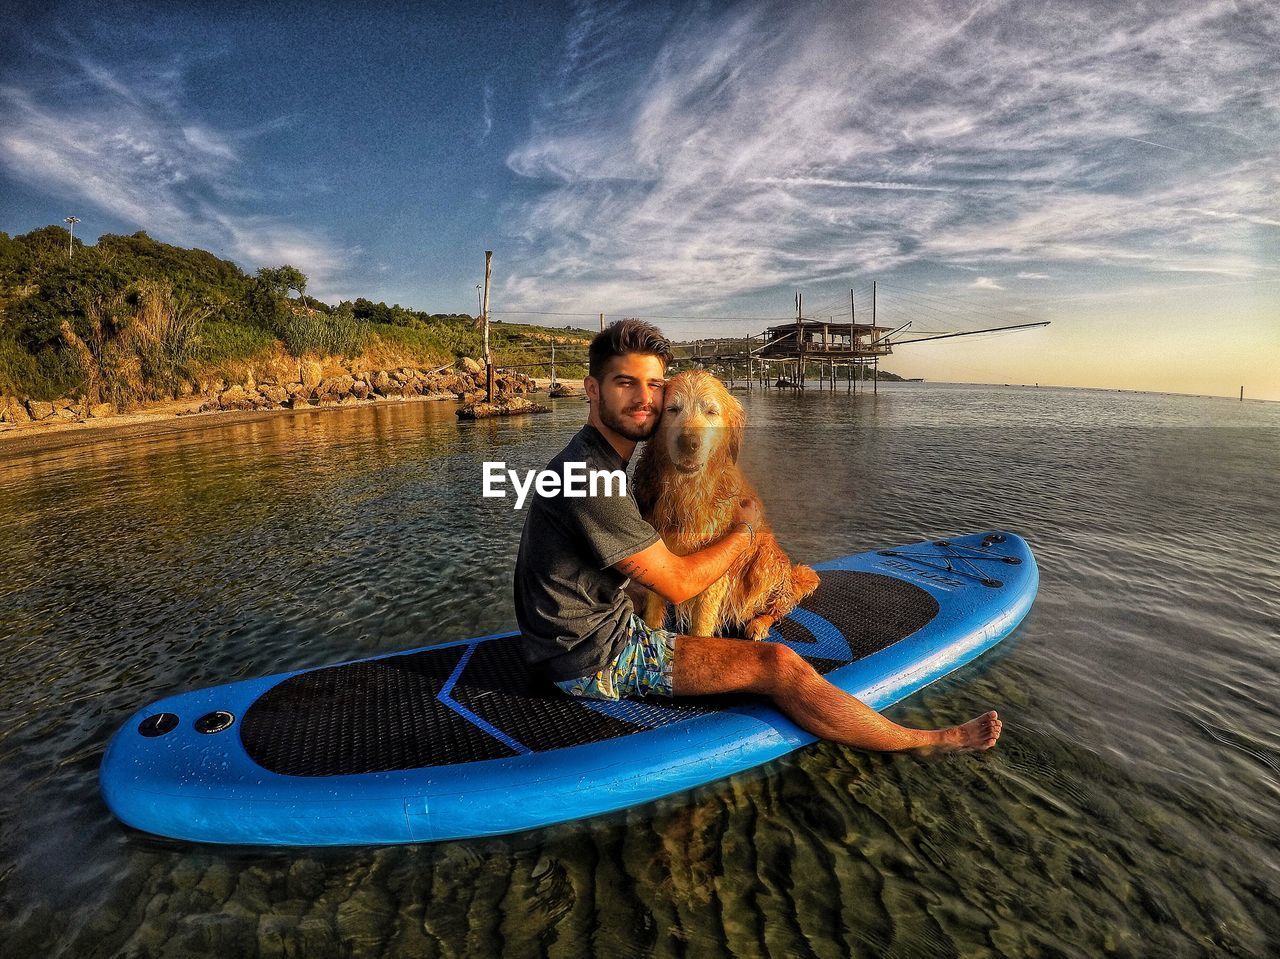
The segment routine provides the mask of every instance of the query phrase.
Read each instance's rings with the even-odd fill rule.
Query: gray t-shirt
[[[616,657],[626,639],[632,606],[624,590],[629,578],[609,567],[657,542],[658,534],[641,516],[628,481],[627,495],[605,494],[601,483],[596,494],[583,497],[534,496],[525,522],[514,577],[515,609],[527,662],[540,666],[550,680],[561,681],[594,674]],[[625,470],[626,463],[597,429],[587,424],[546,467],[560,474],[564,463],[586,463],[586,470]]]

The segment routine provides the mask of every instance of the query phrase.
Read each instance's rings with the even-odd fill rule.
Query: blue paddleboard
[[[518,634],[506,633],[198,690],[162,699],[134,714],[108,743],[99,774],[104,799],[114,815],[130,826],[163,836],[214,843],[320,845],[416,842],[506,833],[581,818],[667,796],[767,762],[815,740],[763,700],[744,696],[608,703],[571,699],[525,667]],[[1029,611],[1038,586],[1038,569],[1025,541],[1008,532],[978,534],[857,554],[814,566],[822,583],[770,636],[794,648],[831,681],[879,710],[972,660],[1009,634]]]

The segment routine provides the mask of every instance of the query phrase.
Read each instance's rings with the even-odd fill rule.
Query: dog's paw
[[[774,621],[772,617],[766,616],[758,616],[751,620],[745,627],[744,634],[746,639],[754,641],[763,641],[767,639]]]

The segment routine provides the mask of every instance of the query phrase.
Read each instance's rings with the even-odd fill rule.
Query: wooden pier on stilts
[[[879,359],[893,353],[892,335],[904,330],[877,325],[875,321],[875,292],[873,283],[871,323],[857,323],[853,300],[853,290],[850,290],[850,322],[806,318],[803,314],[803,294],[796,293],[796,316],[795,321],[769,327],[760,333],[729,340],[700,341],[677,356],[677,365],[729,365],[731,385],[735,385],[744,363],[746,388],[806,390],[815,377],[819,388],[837,390],[842,383],[850,394],[870,380],[875,392],[879,373]]]
[[[849,303],[849,321],[804,317],[802,293],[795,294],[795,319],[747,336],[698,340],[679,349],[671,372],[682,368],[715,366],[734,389],[745,373],[745,390],[754,388],[805,391],[816,373],[818,389],[837,390],[842,383],[849,394],[864,390],[870,380],[872,393],[878,392],[880,358],[892,355],[896,345],[984,333],[1048,326],[1046,321],[967,331],[899,337],[912,326],[911,320],[895,327],[877,324],[877,283],[872,281],[870,322],[858,323],[852,288]]]

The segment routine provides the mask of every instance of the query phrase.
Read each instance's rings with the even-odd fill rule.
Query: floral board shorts
[[[591,675],[555,683],[559,688],[575,697],[616,701],[623,697],[672,696],[672,669],[675,633],[664,629],[650,629],[638,615],[632,614],[629,625],[629,636],[615,660],[599,672]]]

